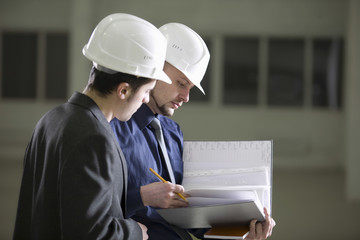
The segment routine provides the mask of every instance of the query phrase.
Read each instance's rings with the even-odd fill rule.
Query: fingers
[[[271,236],[272,234],[272,230],[273,228],[276,224],[274,220],[272,219],[271,218],[272,223],[271,221],[271,227],[268,233],[268,236]]]
[[[245,239],[248,240],[260,240],[268,238],[264,235],[262,223],[256,221],[258,220],[255,219],[250,222],[250,228],[249,233],[246,237]]]
[[[270,233],[272,229],[272,227],[271,222],[272,224],[271,218],[268,212],[267,208],[264,208],[265,217],[266,221],[263,223],[262,224],[263,232],[262,237],[264,238],[268,238],[266,237],[270,236]]]
[[[249,229],[249,233],[246,237],[245,239],[249,240],[251,239],[255,239],[256,235],[256,224],[257,220],[255,219],[253,219],[250,223]]]
[[[192,196],[188,193],[185,192],[181,194],[186,198],[190,197]]]
[[[276,225],[276,223],[274,219],[272,217],[271,220],[270,227],[271,225],[270,229],[269,234],[270,237],[272,235],[272,231],[273,229]]]
[[[147,230],[148,230],[146,226],[138,222],[137,223],[141,229],[142,231],[142,238],[143,240],[147,240],[148,238]]]
[[[149,184],[141,187],[140,192],[144,206],[148,206],[164,208],[169,208],[184,207],[188,206],[188,203],[181,199],[176,193],[183,193],[184,189],[182,185],[173,184],[169,182],[164,183],[160,182],[154,182],[156,183]]]
[[[248,236],[247,235],[246,239],[250,240],[259,240],[266,239],[272,235],[272,230],[276,223],[271,217],[269,214],[268,210],[265,208],[264,207],[265,219],[266,219],[265,222],[257,222],[257,220],[255,219],[250,222],[250,228]]]
[[[173,185],[173,192],[180,193],[184,193],[184,187],[182,185],[174,184]]]
[[[185,199],[181,198],[185,196],[179,196],[179,194],[175,192],[171,192],[170,195],[171,193],[171,204],[170,208],[185,207],[187,207],[189,204],[187,200],[186,202],[186,196]],[[183,193],[182,195],[184,195]]]
[[[272,234],[272,230],[276,223],[271,217],[268,212],[267,208],[264,208],[264,210],[266,221],[262,223],[263,231],[263,237],[266,238],[271,236]]]
[[[264,212],[266,217],[269,216],[269,213],[266,207],[264,207]]]
[[[188,206],[188,203],[181,199],[175,199],[171,201],[171,206],[170,204],[169,208],[173,208],[186,207]]]
[[[256,223],[255,227],[256,229],[256,238],[257,240],[260,236],[261,238],[262,239],[266,239],[267,237],[267,231],[266,233],[263,229],[263,227],[262,223]]]
[[[168,185],[167,186],[164,199],[164,202],[166,202],[165,208],[171,208],[184,207],[188,206],[188,203],[183,200],[177,193],[181,193],[185,190],[184,189],[181,185],[177,185],[170,183],[164,183]]]

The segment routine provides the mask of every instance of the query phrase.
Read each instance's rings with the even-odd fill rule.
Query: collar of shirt
[[[142,130],[149,125],[152,120],[154,119],[155,115],[151,110],[146,104],[143,104],[133,116],[133,118],[141,130]]]

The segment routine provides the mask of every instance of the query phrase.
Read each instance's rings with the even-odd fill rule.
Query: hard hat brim
[[[205,95],[206,95],[205,92],[200,84],[193,84]]]
[[[170,78],[168,76],[164,71],[158,71],[153,77],[154,79],[162,81],[169,84],[172,84],[172,82]]]
[[[176,68],[184,74],[194,85],[195,86],[205,95],[205,91],[204,90],[200,84],[200,83],[201,82],[196,83],[193,81],[191,80],[195,78],[190,74],[190,73],[186,71],[182,71],[182,70],[177,68],[177,67],[173,65]],[[201,80],[202,80],[201,78],[200,82]]]

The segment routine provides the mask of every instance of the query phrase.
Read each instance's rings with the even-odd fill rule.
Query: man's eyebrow
[[[180,79],[184,81],[189,85],[192,85],[192,82],[189,80],[187,80],[189,79],[183,76],[181,76]]]

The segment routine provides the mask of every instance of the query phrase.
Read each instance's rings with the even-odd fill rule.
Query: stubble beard
[[[174,110],[166,106],[166,104],[160,105],[159,104],[154,96],[153,91],[150,95],[153,102],[157,109],[157,114],[159,114],[167,117],[171,117],[173,115],[174,111]]]
[[[160,114],[164,116],[171,117],[173,115],[174,111],[172,111],[172,109],[167,108],[166,105],[161,105],[163,106],[158,106],[159,111],[159,115]]]

